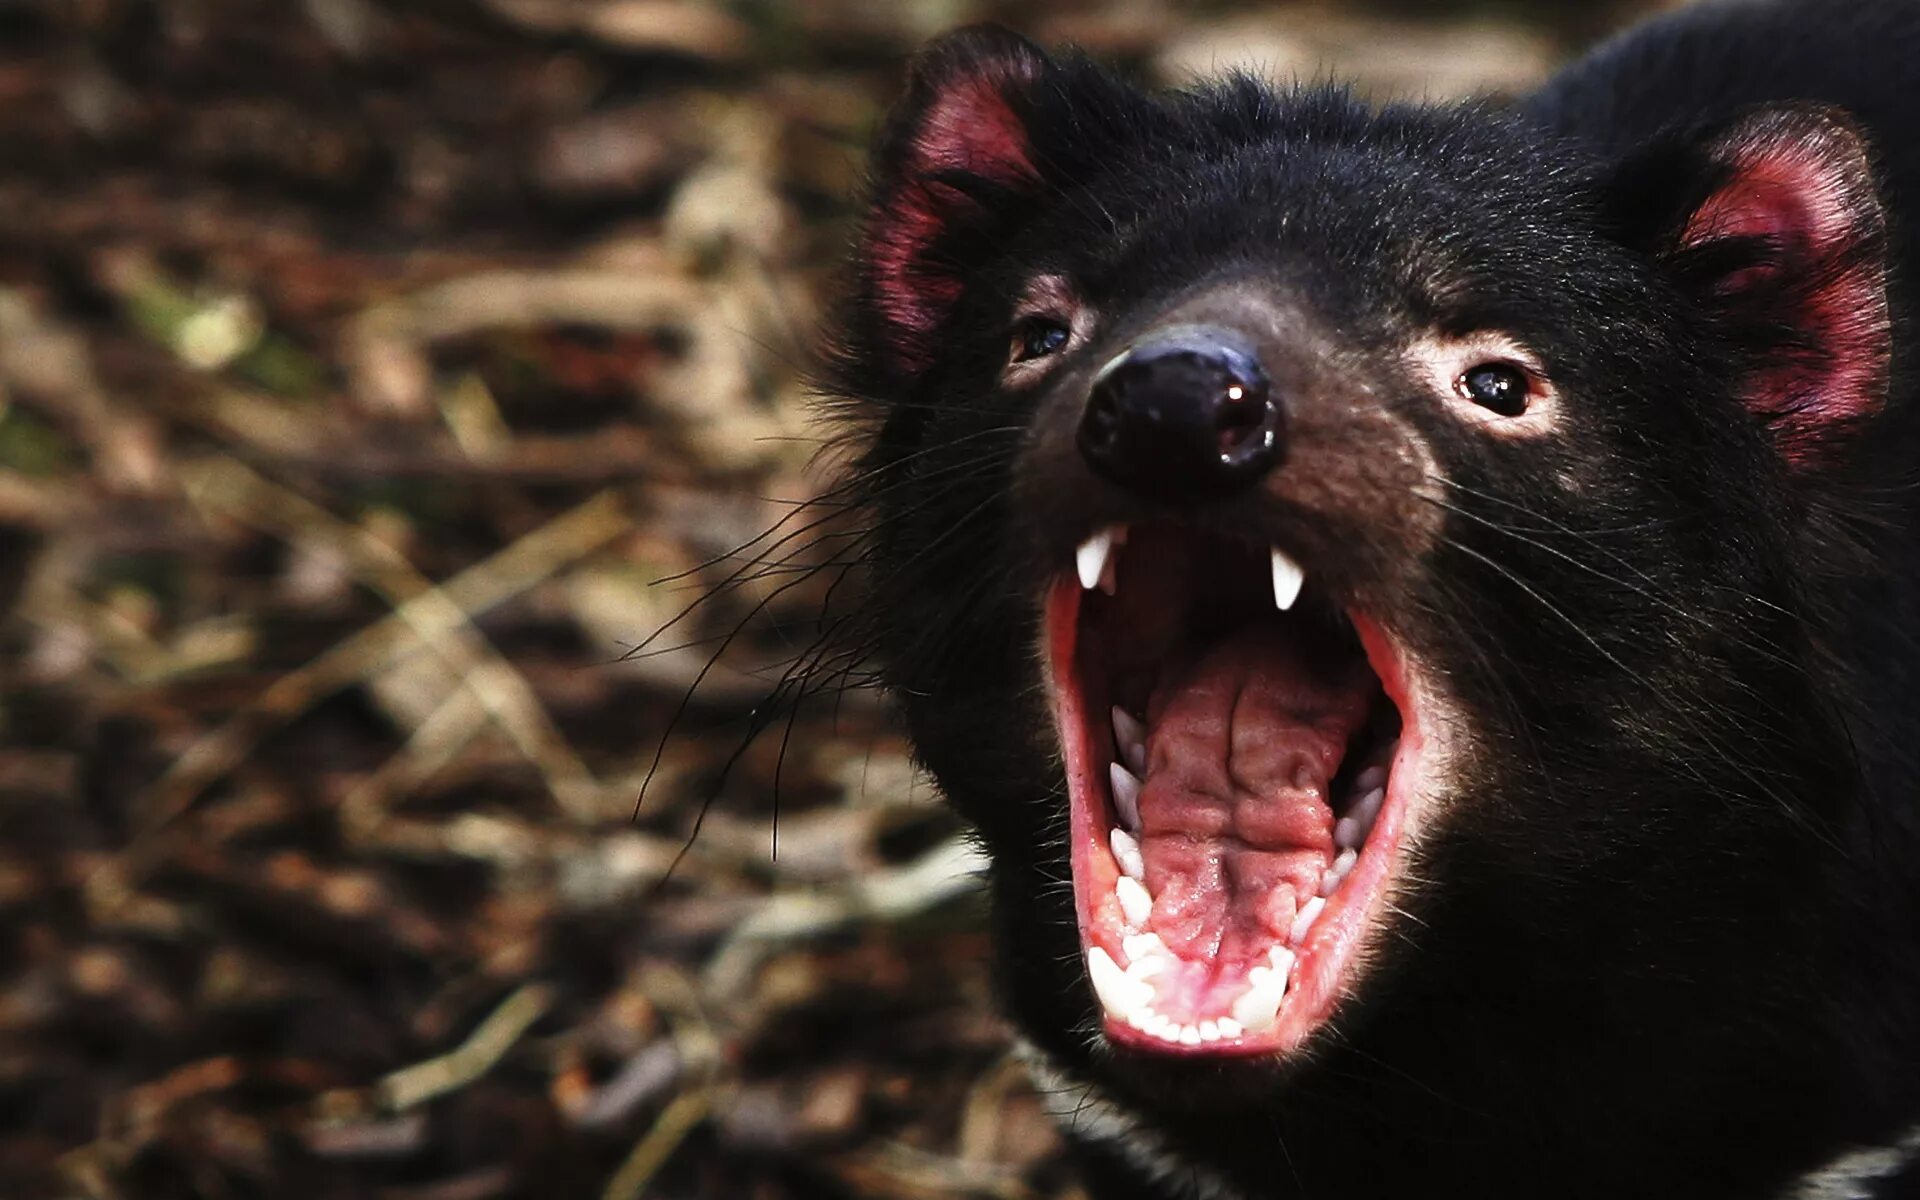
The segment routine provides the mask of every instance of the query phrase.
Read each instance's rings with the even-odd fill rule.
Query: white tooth
[[[1144,778],[1146,762],[1146,736],[1143,724],[1120,706],[1113,706],[1112,718],[1116,747],[1121,758],[1132,773]]]
[[[1188,1024],[1180,1028],[1178,1039],[1181,1044],[1187,1046],[1197,1046],[1201,1044],[1202,1038],[1199,1030],[1196,1026]]]
[[[1123,874],[1137,880],[1144,880],[1144,860],[1138,841],[1123,828],[1116,826],[1110,832],[1110,847],[1116,863]]]
[[[1221,1033],[1218,1022],[1211,1020],[1205,1020],[1199,1023],[1198,1028],[1201,1039],[1206,1042],[1212,1042],[1220,1039]]]
[[[1095,946],[1087,952],[1088,975],[1106,1014],[1125,1021],[1131,1013],[1147,1004],[1152,999],[1152,989],[1142,982],[1128,978],[1120,969],[1105,949]]]
[[[1334,843],[1343,850],[1358,848],[1365,839],[1365,831],[1354,817],[1350,815],[1340,818],[1336,823],[1333,836]]]
[[[1343,882],[1357,860],[1358,851],[1348,847],[1340,852],[1329,869],[1324,872],[1319,892],[1320,896],[1328,896]]]
[[[1239,1022],[1230,1017],[1223,1017],[1216,1022],[1220,1036],[1225,1039],[1239,1038],[1245,1031]]]
[[[1276,945],[1270,948],[1268,956],[1273,972],[1278,975],[1284,977],[1288,976],[1295,962],[1295,954],[1288,948]]]
[[[1271,569],[1274,600],[1278,609],[1284,611],[1291,609],[1299,595],[1304,583],[1304,570],[1276,547],[1271,552]]]
[[[1171,956],[1158,934],[1147,932],[1127,936],[1123,942],[1123,949],[1129,960],[1129,973],[1137,966],[1153,961],[1158,967],[1164,967]]]
[[[1259,965],[1250,969],[1247,974],[1247,978],[1250,984],[1257,986],[1273,974],[1271,967],[1267,965]]]
[[[1142,883],[1130,876],[1120,876],[1116,883],[1115,891],[1127,924],[1137,928],[1144,925],[1151,914],[1153,898]]]
[[[1354,782],[1353,791],[1362,795],[1377,788],[1383,788],[1388,776],[1387,769],[1379,764],[1362,771]]]
[[[1327,904],[1324,898],[1316,896],[1308,901],[1298,912],[1290,928],[1289,942],[1297,946],[1302,942],[1316,919]]]
[[[1125,972],[1128,978],[1141,982],[1144,982],[1163,972],[1171,964],[1169,955],[1149,955],[1130,962]]]
[[[1242,1031],[1257,1033],[1263,1032],[1273,1026],[1287,989],[1287,976],[1267,972],[1233,1003],[1231,1020],[1244,1029],[1236,1029],[1235,1037]],[[1254,973],[1248,972],[1251,979]]]
[[[1119,763],[1112,763],[1110,767],[1110,783],[1116,811],[1122,826],[1130,831],[1138,829],[1141,824],[1138,805],[1142,783]]]
[[[1362,840],[1371,832],[1377,818],[1384,799],[1384,789],[1375,788],[1366,792],[1349,811],[1349,816],[1358,825]]]
[[[1111,527],[1097,533],[1080,545],[1076,553],[1076,567],[1079,580],[1087,591],[1098,585],[1105,570],[1113,544],[1114,532]]]

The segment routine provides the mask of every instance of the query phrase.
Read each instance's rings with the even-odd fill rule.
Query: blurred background
[[[803,379],[813,331],[845,239],[864,146],[916,42],[961,21],[998,18],[1050,43],[1075,41],[1159,84],[1246,64],[1278,77],[1349,75],[1378,97],[1515,93],[1650,4],[872,0],[0,0],[0,1152],[0,1198],[988,1197],[1031,1200],[1079,1195],[992,1010],[972,855],[869,692],[845,691],[790,717],[775,694],[830,580],[781,565],[825,487]]]

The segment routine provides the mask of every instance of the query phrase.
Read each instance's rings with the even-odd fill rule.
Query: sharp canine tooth
[[[1316,896],[1302,906],[1291,925],[1289,935],[1289,942],[1296,945],[1300,944],[1327,903],[1324,898]]]
[[[1123,1021],[1150,1001],[1153,993],[1151,986],[1126,976],[1105,949],[1095,945],[1087,953],[1088,974],[1100,1003],[1107,1014]]]
[[[1110,831],[1110,847],[1117,865],[1125,876],[1144,881],[1144,862],[1142,852],[1136,839],[1124,829],[1117,826]]]
[[[1114,541],[1114,530],[1110,527],[1095,534],[1080,545],[1076,553],[1076,563],[1077,573],[1084,590],[1091,590],[1098,585],[1105,570]]]
[[[1153,902],[1152,896],[1138,880],[1127,876],[1122,876],[1117,880],[1115,890],[1124,916],[1128,924],[1137,928],[1145,924],[1151,913]]]
[[[1141,777],[1145,776],[1146,734],[1143,724],[1120,706],[1113,706],[1112,717],[1116,745],[1120,756],[1132,772]]]
[[[1261,1033],[1274,1024],[1281,1004],[1286,994],[1288,976],[1267,971],[1233,1003],[1231,1020],[1239,1027],[1231,1037],[1243,1032]]]
[[[1276,547],[1271,552],[1271,566],[1274,601],[1279,610],[1286,611],[1291,609],[1299,595],[1304,583],[1304,570]]]
[[[1115,808],[1122,826],[1130,831],[1140,828],[1140,819],[1138,807],[1141,783],[1119,763],[1112,763],[1110,767],[1110,780]]]

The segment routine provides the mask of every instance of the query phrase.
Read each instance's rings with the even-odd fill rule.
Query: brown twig
[[[440,1056],[393,1072],[376,1084],[376,1095],[383,1110],[396,1113],[408,1111],[434,1098],[462,1088],[483,1076],[499,1062],[554,1002],[553,988],[536,983],[522,986],[501,1003],[458,1047]]]

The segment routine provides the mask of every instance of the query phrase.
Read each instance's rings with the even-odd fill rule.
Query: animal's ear
[[[1770,429],[1785,460],[1797,469],[1824,462],[1844,436],[1887,403],[1891,349],[1886,223],[1866,145],[1858,129],[1836,109],[1779,105],[1751,111],[1714,130],[1668,140],[1628,160],[1615,175],[1613,197],[1619,227],[1660,259],[1717,324],[1746,364],[1740,383],[1743,402]]]
[[[947,35],[926,46],[913,63],[907,91],[891,115],[876,153],[870,211],[858,253],[863,290],[879,326],[880,350],[896,368],[916,374],[932,362],[941,325],[961,295],[969,262],[1040,189],[1040,172],[1028,125],[1034,90],[1054,67],[1043,51],[1016,34],[994,26],[974,26]]]

